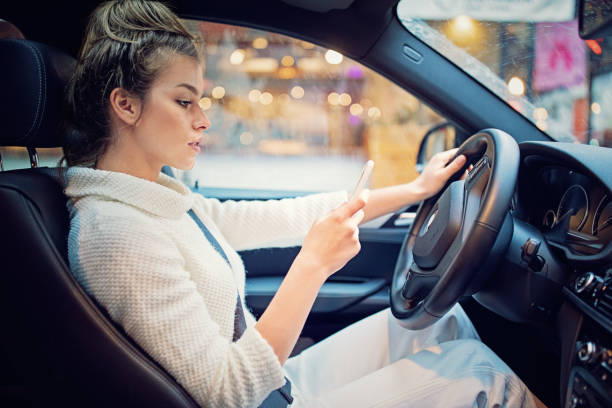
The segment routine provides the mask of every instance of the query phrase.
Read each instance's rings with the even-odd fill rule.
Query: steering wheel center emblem
[[[436,218],[438,213],[438,212],[437,208],[429,217],[427,221],[426,220],[426,225],[423,234],[424,235],[428,232],[432,224]]]

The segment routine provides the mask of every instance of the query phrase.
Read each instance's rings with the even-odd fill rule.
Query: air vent
[[[612,287],[607,286],[601,294],[595,305],[598,310],[607,317],[612,320]]]

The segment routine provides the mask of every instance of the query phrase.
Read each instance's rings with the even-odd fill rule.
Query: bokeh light
[[[356,103],[350,106],[349,111],[352,114],[350,115],[358,116],[362,114],[364,110],[362,106],[360,104]]]
[[[537,120],[544,120],[548,119],[548,112],[545,108],[541,107],[534,109],[534,118]]]
[[[212,90],[211,95],[216,99],[220,99],[224,97],[226,92],[223,86],[217,86]]]
[[[376,119],[380,118],[382,114],[381,111],[378,107],[372,106],[374,107],[369,108],[368,111],[368,116],[372,119]]]
[[[329,64],[336,65],[342,63],[343,59],[343,55],[336,51],[332,50],[328,50],[325,54],[325,59]]]
[[[260,102],[264,105],[270,105],[273,101],[273,95],[269,92],[263,92],[260,97]]]
[[[254,102],[252,103],[259,102],[261,95],[261,91],[257,89],[251,89],[253,90],[249,91],[248,96],[249,101]]]
[[[233,51],[231,55],[230,56],[230,63],[233,65],[238,65],[242,64],[245,58],[246,54],[246,52],[242,49],[238,49],[234,51]]]
[[[339,101],[340,95],[336,92],[331,92],[328,96],[328,98],[327,99],[329,104],[334,105],[334,106],[339,104],[341,102]]]
[[[206,97],[199,99],[199,105],[202,110],[208,110],[212,106],[212,102],[210,98]]]
[[[296,99],[300,99],[304,96],[305,92],[303,88],[300,86],[295,86],[291,89],[290,93],[292,97]]]
[[[348,106],[351,104],[352,100],[351,96],[347,93],[341,93],[339,97],[339,103],[343,106]]]
[[[262,37],[258,37],[254,39],[252,43],[253,47],[257,49],[264,49],[268,46],[268,42],[266,38]]]
[[[516,96],[520,96],[524,94],[525,92],[525,85],[522,79],[516,76],[513,76],[508,82],[508,89],[511,94]]]
[[[286,67],[290,67],[294,65],[295,61],[293,57],[288,55],[284,55],[281,60],[281,64]]]
[[[593,102],[591,106],[591,109],[594,114],[600,114],[601,112],[601,107],[599,103],[595,102]]]

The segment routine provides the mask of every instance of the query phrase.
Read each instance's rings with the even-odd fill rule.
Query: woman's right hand
[[[360,251],[358,226],[364,216],[363,208],[367,201],[370,192],[366,190],[354,200],[348,201],[325,216],[315,221],[305,238],[302,248],[269,305],[254,326],[274,350],[281,364],[285,363],[294,347],[308,315],[315,301],[321,286],[328,277],[340,269]]]
[[[369,194],[369,190],[364,190],[360,196],[343,204],[323,217],[316,220],[305,238],[300,252],[295,261],[308,263],[312,268],[323,273],[323,279],[326,279],[341,268],[360,251],[359,234],[358,226],[364,216],[363,208],[366,204]]]

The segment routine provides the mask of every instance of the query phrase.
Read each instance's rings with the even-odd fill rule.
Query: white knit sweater
[[[182,183],[163,174],[154,182],[121,173],[73,166],[67,172],[68,185],[65,192],[71,199],[68,204],[71,222],[68,245],[70,267],[77,280],[89,294],[95,298],[135,341],[180,382],[201,406],[255,407],[272,391],[284,384],[284,373],[272,348],[254,327],[255,318],[246,310],[247,329],[238,341],[232,342],[237,290],[244,302],[245,269],[236,250],[266,246],[278,241],[303,237],[315,220],[346,200],[346,192],[320,194],[294,199],[262,201],[222,202],[194,194]],[[215,236],[228,256],[231,268],[208,241],[187,212],[191,207]]]

